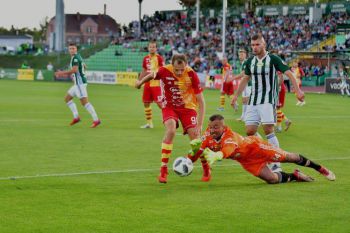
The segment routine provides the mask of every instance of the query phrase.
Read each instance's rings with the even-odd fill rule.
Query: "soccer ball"
[[[176,158],[173,164],[173,169],[176,174],[182,177],[187,176],[191,174],[193,169],[193,165],[192,161],[188,158],[184,157],[179,157],[177,158]]]

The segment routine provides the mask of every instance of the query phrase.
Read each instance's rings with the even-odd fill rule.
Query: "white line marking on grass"
[[[16,176],[4,177],[0,177],[0,180],[7,180],[28,179],[36,178],[55,177],[59,177],[74,176],[87,175],[102,174],[123,173],[139,173],[153,171],[157,171],[160,169],[158,168],[152,168],[148,169],[134,169],[116,170],[96,171],[77,172],[67,173],[62,173],[44,174],[40,174],[29,176]],[[314,159],[316,161],[322,161],[341,160],[350,160],[350,157],[340,157],[336,158],[328,157],[330,158]],[[217,164],[213,167],[225,167],[240,166],[239,163],[234,163],[230,164],[224,165],[218,164]],[[194,168],[198,168],[201,166],[197,166]]]
[[[159,168],[155,169],[134,169],[118,170],[114,170],[96,171],[78,172],[68,173],[40,174],[35,175],[31,176],[18,176],[4,177],[0,177],[0,180],[7,180],[26,179],[36,178],[47,177],[57,177],[74,176],[85,175],[98,174],[102,174],[121,173],[126,173],[141,172],[145,172],[150,171],[159,170]]]

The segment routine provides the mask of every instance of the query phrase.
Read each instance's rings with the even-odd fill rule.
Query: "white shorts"
[[[346,81],[342,81],[340,85],[340,89],[347,89],[347,85]]]
[[[68,94],[73,97],[76,97],[80,99],[84,97],[88,97],[87,88],[87,84],[83,84],[81,85],[74,85],[68,90]]]
[[[260,123],[264,125],[269,124],[276,124],[276,113],[274,105],[273,105],[269,103],[265,103],[267,104],[253,105],[247,105],[246,113],[245,118],[245,124],[248,125],[259,125]]]
[[[251,93],[251,88],[253,87],[249,86],[246,86],[242,93],[242,97],[249,97]]]

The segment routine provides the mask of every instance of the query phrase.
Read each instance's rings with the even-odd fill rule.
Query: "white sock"
[[[266,137],[268,141],[270,144],[274,145],[274,146],[279,148],[279,142],[274,132],[273,133],[266,135]]]
[[[341,95],[344,95],[344,90],[342,89],[340,89],[341,93]]]
[[[276,147],[279,147],[279,142],[275,134],[276,133],[272,133],[268,135],[266,135],[266,137],[268,140],[268,142]],[[282,171],[281,166],[282,165],[278,162],[276,163],[270,163],[269,162],[268,167],[274,172]]]
[[[345,90],[348,96],[350,95],[349,91],[350,90],[346,89]]]
[[[241,119],[244,121],[245,116],[246,112],[247,105],[245,104],[243,104],[242,107],[242,112]]]
[[[91,103],[86,103],[84,107],[85,107],[92,117],[93,119],[93,121],[97,121],[98,119],[98,117],[94,108]]]
[[[73,100],[70,100],[70,101],[66,103],[68,107],[69,107],[73,114],[74,119],[75,118],[78,118],[79,117],[79,113],[78,112],[77,107]]]

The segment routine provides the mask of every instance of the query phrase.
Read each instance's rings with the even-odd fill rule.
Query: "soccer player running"
[[[162,95],[161,96],[160,80],[152,80],[145,83],[143,91],[143,95],[142,99],[144,104],[144,109],[146,121],[146,124],[140,127],[145,129],[149,128],[153,128],[151,103],[154,102],[161,108],[161,104],[160,106]],[[157,72],[159,68],[164,65],[164,60],[161,55],[157,54],[157,45],[156,41],[149,41],[148,48],[149,54],[143,58],[143,62],[142,65],[143,69],[140,75],[139,79],[142,79],[147,73],[152,72]]]
[[[336,178],[334,173],[328,169],[297,153],[288,152],[276,147],[256,136],[250,136],[244,137],[233,131],[227,126],[225,124],[223,115],[212,115],[209,119],[209,125],[204,135],[204,139],[199,150],[196,154],[197,157],[203,155],[211,165],[216,161],[224,158],[235,160],[240,163],[245,170],[270,184],[284,183],[294,181],[301,181],[308,182],[313,181],[313,178],[304,174],[300,171],[296,169],[293,173],[286,173],[281,171],[277,172],[273,172],[268,168],[267,164],[271,162],[294,163],[300,166],[312,168],[317,171],[331,181],[334,181]]]
[[[60,77],[71,76],[74,82],[74,84],[68,91],[65,97],[65,101],[67,105],[73,113],[73,119],[70,124],[71,126],[81,121],[77,108],[76,104],[74,103],[73,98],[75,97],[79,98],[81,103],[93,118],[93,122],[91,128],[97,127],[101,122],[97,115],[95,110],[92,104],[88,101],[87,85],[87,81],[85,75],[85,69],[86,67],[81,56],[77,51],[77,44],[70,43],[68,48],[71,58],[70,65],[70,69],[65,71],[59,71],[55,72],[55,76]]]
[[[161,151],[161,163],[160,174],[158,178],[160,183],[166,183],[167,181],[168,170],[167,165],[173,149],[173,141],[176,133],[176,129],[179,125],[179,120],[181,123],[183,128],[184,134],[188,134],[190,140],[195,141],[195,139],[199,139],[204,119],[205,103],[199,79],[197,75],[187,64],[187,59],[185,55],[181,54],[177,54],[172,56],[171,64],[159,68],[158,72],[152,72],[136,82],[135,87],[139,88],[146,82],[153,79],[161,81],[162,91],[163,91],[162,108],[162,115],[165,128],[165,134],[162,142]],[[210,168],[203,156],[201,159],[202,165],[204,171],[202,179],[204,181],[209,181],[210,177]]]
[[[340,87],[341,94],[344,98],[345,94],[344,96],[344,89],[348,97],[350,97],[350,95],[349,91],[347,87],[348,86],[346,82],[347,77],[348,79],[346,71],[344,70],[344,66],[343,65],[339,66],[339,78],[341,82]]]
[[[284,119],[285,121],[285,131],[287,131],[291,125],[292,123],[292,121],[287,118],[287,117],[282,110],[284,106],[286,93],[286,87],[284,83],[284,79],[283,77],[284,75],[280,72],[278,72],[279,86],[278,102],[276,108],[277,106],[277,117],[276,132],[280,133],[281,131],[282,133],[282,123]]]
[[[304,94],[297,85],[294,76],[287,65],[281,60],[281,58],[266,51],[266,43],[263,37],[260,34],[252,36],[251,41],[251,45],[254,56],[247,59],[244,73],[245,74],[240,83],[238,89],[233,96],[231,104],[234,106],[236,104],[238,97],[247,85],[247,84],[251,79],[252,85],[251,91],[245,117],[246,130],[247,136],[255,135],[260,124],[262,124],[264,132],[270,144],[279,147],[279,142],[275,134],[274,129],[276,122],[276,103],[278,95],[278,82],[277,71],[284,73],[291,81],[295,89],[296,96],[300,100],[304,100]],[[270,165],[273,171],[280,171],[281,169],[279,163],[274,163]]]
[[[233,85],[233,81],[230,81],[229,79],[232,75],[232,68],[228,61],[226,57],[225,56],[222,60],[223,67],[222,70],[223,83],[222,84],[220,99],[220,107],[216,110],[223,111],[224,111],[225,103],[225,95],[226,95],[231,99],[232,96],[234,92]]]
[[[303,70],[296,61],[292,65],[291,71],[292,71],[296,80],[297,84],[297,85],[299,88],[300,89],[302,85],[302,79],[305,75],[304,71]],[[298,106],[302,106],[306,104],[307,103],[303,100],[298,100],[296,104]],[[293,83],[293,87],[295,87],[294,85]]]
[[[239,48],[238,54],[240,62],[241,65],[239,74],[235,76],[229,77],[228,80],[232,82],[232,81],[236,80],[241,79],[244,77],[244,73],[247,57],[247,51],[245,48],[241,48],[240,50]],[[251,91],[251,82],[250,80],[242,93],[242,113],[240,118],[236,119],[238,121],[244,121],[246,112],[247,105],[249,100],[249,98]]]

